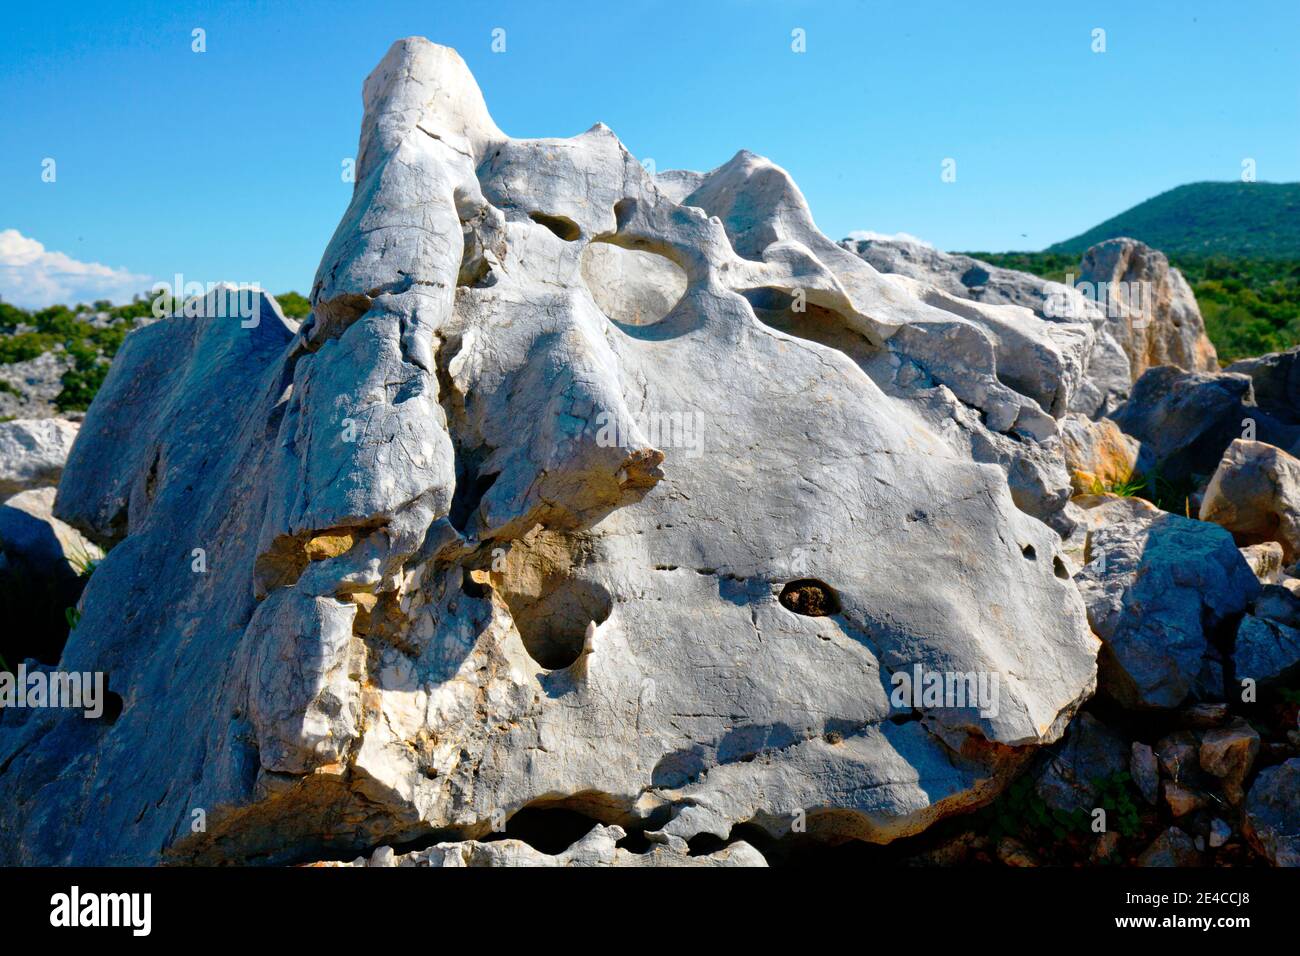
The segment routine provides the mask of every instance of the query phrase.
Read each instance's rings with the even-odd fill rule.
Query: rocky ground
[[[1077,289],[903,241],[826,239],[785,171],[746,151],[711,172],[648,172],[602,124],[573,139],[513,140],[497,128],[456,52],[413,38],[397,43],[367,81],[355,196],[323,257],[302,324],[265,296],[254,321],[233,321],[218,289],[198,317],[156,321],[128,335],[83,423],[18,420],[0,424],[5,514],[40,531],[53,565],[0,523],[6,561],[69,585],[42,606],[64,606],[72,634],[3,649],[37,667],[106,672],[119,705],[99,721],[44,708],[0,711],[0,863],[354,863],[413,866],[794,864],[838,856],[895,865],[1296,865],[1300,860],[1300,460],[1299,351],[1220,366],[1186,282],[1159,252],[1120,237],[1086,252]]]

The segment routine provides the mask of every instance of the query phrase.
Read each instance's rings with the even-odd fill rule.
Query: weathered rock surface
[[[1259,591],[1259,583],[1227,532],[1214,525],[1162,512],[1144,500],[1132,498],[1096,497],[1079,499],[1090,506],[1084,512],[1084,566],[1074,578],[1086,603],[1092,628],[1105,644],[1100,662],[1100,689],[1128,708],[1175,709],[1194,693],[1223,693],[1222,683],[1204,679],[1207,666],[1213,663],[1212,630],[1243,611]]]
[[[675,841],[674,846],[656,845],[644,853],[636,853],[617,847],[616,843],[627,834],[621,827],[596,824],[592,831],[568,849],[558,854],[546,854],[515,838],[488,842],[472,841],[441,843],[426,849],[398,855],[388,847],[378,848],[367,861],[364,857],[352,862],[351,866],[464,868],[537,867],[547,868],[588,867],[764,867],[768,864],[758,851],[743,841],[737,841],[711,854],[691,856],[685,842]]]
[[[1154,805],[1158,802],[1160,785],[1159,766],[1153,750],[1148,744],[1136,741],[1131,744],[1129,771],[1135,785],[1148,804]]]
[[[1259,773],[1251,787],[1245,805],[1245,819],[1243,831],[1252,844],[1276,866],[1291,867],[1300,866],[1300,790],[1300,758],[1292,758],[1282,764],[1264,769]]]
[[[944,252],[926,243],[891,237],[841,240],[840,245],[864,259],[880,272],[903,275],[920,280],[948,294],[994,305],[1013,305],[1026,308],[1041,316],[1046,314],[1050,300],[1057,295],[1076,300],[1077,312],[1085,315],[1092,305],[1082,295],[1066,285],[1047,281],[1030,274],[996,266],[969,256]]]
[[[311,317],[297,328],[265,297],[254,322],[215,317],[230,291],[213,292],[202,319],[165,319],[129,334],[84,424],[60,485],[57,513],[113,548],[89,582],[63,666],[107,670],[124,709],[110,727],[49,712],[0,716],[0,862],[279,862],[353,853],[452,833],[474,842],[496,817],[545,802],[668,844],[750,823],[779,839],[805,819],[808,834],[889,841],[991,797],[1038,746],[1054,742],[1095,683],[1097,645],[1051,529],[1017,508],[1007,481],[1011,450],[1049,441],[1080,388],[1094,330],[1088,322],[1048,329],[1026,309],[970,306],[879,271],[821,235],[786,172],[747,152],[711,172],[651,176],[603,125],[572,139],[514,140],[497,130],[465,65],[453,51],[415,38],[398,42],[368,80],[354,197],[317,271]],[[992,707],[950,697],[892,702],[893,678],[916,669],[998,681]],[[684,285],[674,304],[661,294],[675,266]],[[193,809],[206,810],[206,832],[191,832]],[[966,451],[976,439],[995,446],[982,459]]]
[[[1300,556],[1300,461],[1278,448],[1262,442],[1236,439],[1227,448],[1206,490],[1199,512],[1201,521],[1211,521],[1227,529],[1242,546],[1277,541],[1282,547],[1284,564],[1293,564]]]
[[[1252,679],[1261,683],[1270,683],[1285,679],[1300,671],[1300,598],[1287,586],[1264,586],[1250,614],[1244,617],[1236,632],[1234,657],[1237,679]]]
[[[1171,267],[1165,255],[1132,238],[1116,238],[1095,245],[1083,255],[1079,280],[1093,301],[1104,308],[1109,320],[1108,328],[1129,357],[1132,379],[1136,382],[1147,369],[1169,364],[1193,372],[1217,372],[1217,353],[1205,333],[1204,322],[1191,289],[1179,271]]]
[[[1078,337],[1085,328],[1091,332],[1078,341],[1079,353],[1076,358],[1078,384],[1067,396],[1069,410],[1091,415],[1109,411],[1127,396],[1134,376],[1127,355],[1109,329],[1104,309],[1077,289],[1024,273],[1002,268],[966,256],[942,252],[926,244],[896,239],[845,239],[840,244],[882,272],[904,276],[930,288],[930,295],[938,301],[964,299],[992,308],[968,307],[968,312],[987,316],[993,325],[1018,327],[1022,334]],[[998,357],[1007,364],[1006,375],[1014,379],[1016,365],[1033,350],[1021,347],[1019,356],[1014,349],[1003,349]],[[1047,322],[1034,322],[1029,314]]]
[[[78,423],[58,418],[22,419],[0,422],[0,497],[6,498],[19,492],[34,488],[57,485],[68,455],[79,429]]]

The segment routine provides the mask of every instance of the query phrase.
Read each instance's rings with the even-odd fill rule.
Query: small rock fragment
[[[1216,817],[1211,822],[1209,844],[1212,848],[1222,847],[1231,838],[1233,831],[1232,826],[1222,819]]]
[[[1218,726],[1228,719],[1230,712],[1227,704],[1220,702],[1202,702],[1191,706],[1183,710],[1180,714],[1181,721],[1185,726],[1195,728],[1206,728]]]
[[[1229,726],[1209,730],[1203,735],[1199,755],[1200,766],[1208,772],[1221,779],[1225,796],[1234,805],[1240,802],[1243,796],[1242,783],[1249,772],[1260,749],[1260,736],[1246,720],[1237,717]]]
[[[1200,794],[1173,781],[1164,781],[1164,796],[1172,814],[1176,818],[1184,816],[1204,806],[1206,801]]]
[[[1144,743],[1136,741],[1132,743],[1130,762],[1130,774],[1139,791],[1147,802],[1152,805],[1158,804],[1160,790],[1159,767],[1155,754],[1151,747]]]
[[[1018,840],[1010,836],[1001,838],[997,847],[997,855],[999,860],[1007,866],[1022,868],[1036,867],[1040,865],[1036,856]]]
[[[1200,866],[1202,861],[1192,837],[1178,827],[1170,827],[1158,836],[1138,858],[1138,865],[1144,867],[1187,867]]]
[[[1262,584],[1281,584],[1285,577],[1283,570],[1283,550],[1281,544],[1275,541],[1269,541],[1243,547],[1239,549],[1243,557]]]

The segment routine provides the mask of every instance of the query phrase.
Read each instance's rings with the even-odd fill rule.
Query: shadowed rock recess
[[[1057,418],[1094,413],[1130,385],[1122,350],[1099,347],[1099,317],[1049,322],[1024,305],[979,303],[877,268],[818,232],[800,191],[780,167],[745,151],[711,173],[649,173],[602,124],[572,139],[512,139],[497,129],[465,64],[454,51],[414,37],[396,43],[367,81],[354,197],[323,257],[300,328],[264,296],[257,325],[228,318],[170,318],[130,333],[87,416],[58,488],[57,515],[110,550],[88,584],[61,667],[105,672],[123,707],[111,722],[55,710],[6,711],[0,736],[0,863],[282,863],[352,859],[394,845],[408,859],[540,860],[527,846],[482,850],[519,812],[563,811],[606,826],[563,860],[681,862],[704,845],[712,862],[763,862],[741,834],[887,843],[992,799],[1039,746],[1056,741],[1096,683],[1099,644],[1061,555],[1071,478],[1058,451]],[[891,704],[891,677],[914,669],[996,677],[996,707]],[[1098,381],[1090,362],[1120,362]]]

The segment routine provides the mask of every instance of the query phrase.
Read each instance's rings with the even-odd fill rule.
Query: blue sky
[[[256,282],[273,291],[308,291],[316,264],[350,196],[339,169],[357,148],[361,83],[394,39],[415,33],[457,48],[474,71],[497,123],[513,137],[575,135],[599,120],[611,126],[637,158],[652,158],[658,168],[712,168],[746,147],[786,167],[800,184],[823,231],[837,239],[854,230],[909,233],[954,250],[1036,249],[1071,236],[1154,194],[1188,181],[1237,179],[1243,158],[1254,158],[1261,181],[1300,181],[1300,2],[1138,3],[804,2],[442,2],[416,3],[56,3],[8,5],[0,41],[0,296],[11,301],[121,291],[181,272],[187,280]],[[206,53],[191,52],[191,30],[206,30]],[[506,52],[492,53],[492,29],[506,29]],[[945,158],[957,160],[955,183],[940,180]],[[1106,53],[1092,52],[1094,28],[1106,30]],[[790,49],[795,28],[806,31],[806,53]],[[56,181],[42,182],[44,159],[55,159]]]

